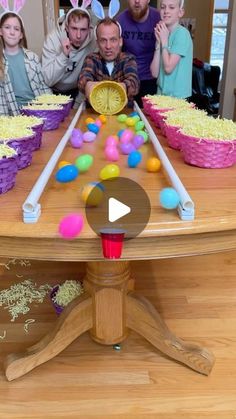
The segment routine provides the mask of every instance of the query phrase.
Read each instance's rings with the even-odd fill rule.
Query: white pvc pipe
[[[181,205],[184,210],[194,210],[194,203],[190,197],[184,186],[178,176],[170,162],[163,149],[147,118],[145,116],[135,101],[134,103],[134,108],[141,118],[144,123],[149,135],[151,141],[161,161],[163,166],[169,177],[172,185],[179,195]]]
[[[70,137],[71,133],[77,122],[79,118],[84,107],[84,101],[79,107],[76,113],[64,135],[60,141],[50,159],[40,175],[28,196],[23,204],[22,208],[25,213],[30,213],[35,211],[38,205],[38,202],[51,175]]]

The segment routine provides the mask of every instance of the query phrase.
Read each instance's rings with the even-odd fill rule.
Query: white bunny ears
[[[87,7],[90,5],[91,1],[92,0],[82,0],[82,3],[80,7],[78,6],[79,0],[70,0],[71,4],[72,4],[73,8],[69,10],[66,16],[66,23],[68,23],[68,18],[71,13],[77,10],[79,10],[87,14],[89,18],[90,21],[91,19],[89,12],[87,11]]]
[[[20,17],[20,18],[22,22],[23,23],[22,19],[19,14],[19,12],[23,7],[26,1],[27,0],[14,0],[13,8],[12,11],[9,7],[9,3],[8,0],[0,0],[0,4],[4,10],[4,11],[0,16],[0,20],[2,17],[2,16],[8,13],[13,13]]]
[[[92,0],[91,7],[92,11],[97,18],[101,20],[105,19],[105,12],[103,7],[101,3],[97,0]],[[119,12],[120,6],[120,1],[118,0],[110,0],[108,12],[108,17],[111,19],[113,19],[115,15]],[[116,21],[116,23],[119,28],[120,36],[122,36],[122,29],[118,21]],[[97,26],[95,28],[95,35],[96,37]]]

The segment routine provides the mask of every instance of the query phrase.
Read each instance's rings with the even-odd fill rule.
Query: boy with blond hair
[[[192,94],[192,71],[193,49],[191,35],[187,29],[180,25],[180,20],[184,14],[184,0],[160,0],[160,10],[161,20],[156,26],[154,30],[156,41],[156,50],[150,67],[153,77],[158,77],[157,88],[157,94],[179,97],[180,98],[189,98]]]

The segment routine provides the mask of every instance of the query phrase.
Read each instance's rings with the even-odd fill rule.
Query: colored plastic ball
[[[158,158],[154,157],[152,157],[148,159],[146,163],[146,167],[148,172],[158,172],[160,170],[161,166],[161,162]]]
[[[115,135],[111,135],[107,137],[106,142],[106,146],[116,146],[118,144],[119,140],[118,136]]]
[[[101,116],[100,114],[98,118],[101,120],[102,124],[105,124],[107,121],[107,117],[106,116],[101,114]]]
[[[143,144],[144,143],[144,139],[143,136],[139,135],[135,135],[132,141],[133,144],[136,149],[140,148]]]
[[[137,131],[136,134],[137,135],[142,135],[144,139],[145,144],[148,140],[148,135],[146,131],[140,130],[141,131]]]
[[[73,213],[71,213],[63,218],[60,222],[59,225],[59,234],[65,239],[72,239],[79,235],[82,230],[84,223],[83,216],[79,214]]]
[[[96,134],[90,131],[86,131],[83,135],[83,141],[86,142],[91,142],[95,141],[96,137]]]
[[[104,166],[102,170],[100,172],[100,177],[102,180],[106,180],[114,178],[119,177],[120,173],[120,170],[118,165],[113,164],[109,164],[105,166]]]
[[[87,125],[91,123],[94,123],[95,122],[93,118],[89,117],[85,119],[85,124]]]
[[[142,158],[142,154],[138,151],[134,151],[130,153],[128,157],[128,165],[130,168],[134,168],[138,166],[137,165],[141,162]]]
[[[96,184],[91,182],[87,184],[82,188],[81,199],[82,197],[83,202],[85,202],[87,206],[95,207],[99,205],[103,198],[103,193],[102,189],[98,186],[100,184]]]
[[[135,121],[132,117],[128,117],[126,121],[125,120],[126,125],[131,127],[135,125]]]
[[[77,158],[75,162],[75,166],[79,169],[80,172],[86,172],[92,165],[94,160],[92,155],[88,154],[83,154]]]
[[[139,121],[135,123],[135,130],[137,131],[141,131],[144,127],[145,125],[143,121]]]
[[[120,149],[122,153],[122,154],[127,155],[134,151],[135,151],[136,148],[135,147],[132,142],[130,142],[126,144],[124,143],[125,144],[120,144]]]
[[[134,133],[133,131],[129,129],[125,129],[123,133],[121,134],[120,138],[120,142],[122,143],[126,143],[130,142],[133,138],[134,137]]]
[[[60,169],[65,166],[71,165],[71,163],[67,161],[60,161],[58,164],[58,169]]]
[[[96,134],[98,133],[100,128],[94,123],[91,124],[91,123],[87,125],[88,130]]]
[[[117,116],[118,123],[119,122],[121,122],[122,123],[126,121],[128,117],[126,114],[121,114]]]
[[[72,164],[68,165],[67,165],[59,169],[56,174],[55,177],[58,182],[65,183],[70,182],[77,178],[78,174],[79,176],[79,171],[77,167],[74,165],[70,165]]]
[[[173,209],[177,207],[180,201],[180,198],[178,194],[175,189],[171,187],[168,187],[161,190],[159,198],[160,198],[160,202],[162,207],[166,209]]]
[[[81,130],[79,129],[73,129],[71,135],[70,140],[70,144],[71,142],[72,147],[77,148],[81,148],[83,144],[83,134]]]
[[[112,161],[118,161],[119,159],[119,152],[116,146],[110,145],[108,145],[105,149],[105,155],[107,160]]]

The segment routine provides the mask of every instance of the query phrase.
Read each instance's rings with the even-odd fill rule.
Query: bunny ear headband
[[[19,12],[23,7],[24,5],[26,0],[14,0],[14,3],[13,8],[14,9],[10,10],[8,0],[0,0],[0,4],[4,10],[4,11],[0,16],[0,20],[5,14],[9,13],[13,13],[16,14],[21,20],[23,24],[23,22],[21,16],[20,17]]]
[[[77,10],[81,11],[87,14],[89,18],[90,21],[91,19],[89,12],[87,11],[87,7],[90,5],[91,1],[92,0],[83,0],[82,3],[82,4],[79,8],[78,4],[79,0],[70,0],[71,4],[72,4],[73,8],[69,10],[66,16],[66,23],[68,23],[68,18],[71,13]]]
[[[105,12],[103,7],[101,3],[97,0],[92,0],[91,7],[92,11],[97,18],[101,20],[105,19]],[[108,17],[112,19],[113,19],[115,15],[119,12],[120,6],[120,1],[118,0],[110,0],[108,12]],[[120,37],[122,34],[122,30],[120,25],[118,21],[116,21],[117,24],[119,28],[120,33]],[[96,29],[95,27],[95,31],[96,33]]]

